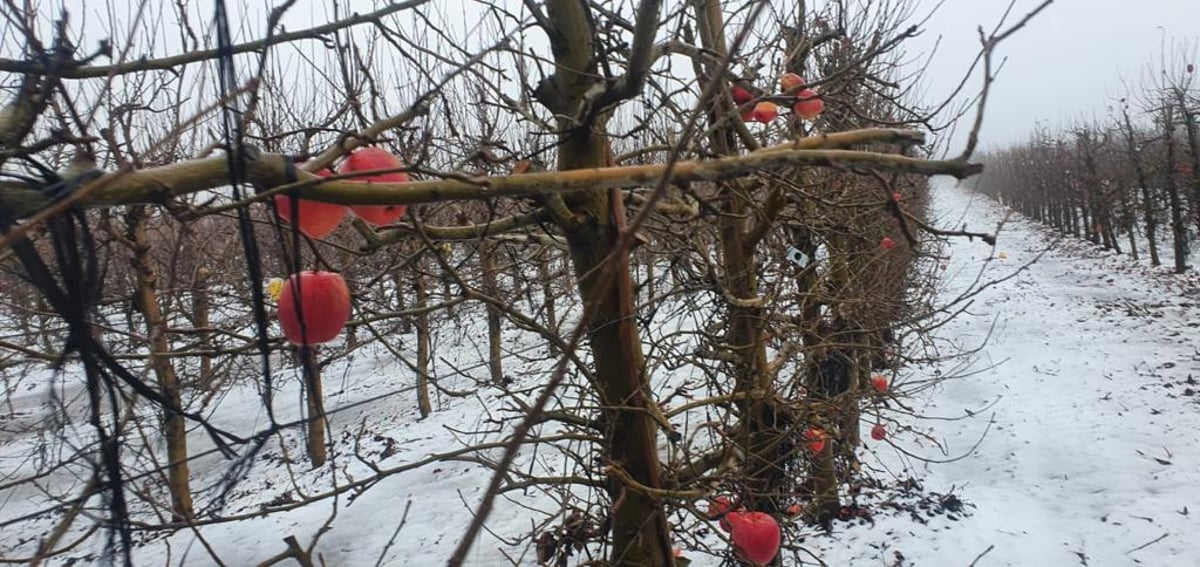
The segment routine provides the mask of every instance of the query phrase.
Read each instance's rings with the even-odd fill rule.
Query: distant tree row
[[[1085,238],[1108,249],[1131,254],[1135,260],[1148,254],[1152,266],[1168,263],[1180,274],[1189,268],[1189,250],[1200,228],[1200,90],[1193,58],[1178,54],[1190,52],[1185,48],[1166,58],[1159,69],[1148,73],[1140,88],[1115,102],[1106,121],[1081,122],[1053,132],[1041,129],[1024,143],[984,154],[985,174],[970,182],[977,190],[1026,215],[1070,235]]]

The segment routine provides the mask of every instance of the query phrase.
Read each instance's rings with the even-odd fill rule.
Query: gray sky
[[[1195,47],[1200,41],[1200,0],[1057,0],[1002,46],[999,53],[1009,58],[993,90],[982,134],[982,147],[999,146],[1024,140],[1039,120],[1052,127],[1077,120],[1104,119],[1109,102],[1125,95],[1122,79],[1138,80],[1149,62],[1158,63],[1164,37],[1168,50],[1173,42],[1190,42],[1191,60],[1200,68]],[[927,32],[913,48],[929,49],[940,34],[942,41],[930,70],[930,95],[945,93],[952,89],[979,49],[977,26],[993,27],[1010,0],[948,0],[927,24]],[[1011,19],[1015,21],[1038,5],[1040,0],[1018,0]],[[950,151],[960,148],[964,133],[959,132]],[[920,0],[924,5],[933,6],[937,0]],[[970,84],[978,92],[978,77]]]

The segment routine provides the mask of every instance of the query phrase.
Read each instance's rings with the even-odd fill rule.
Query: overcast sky
[[[1039,121],[1052,128],[1079,121],[1105,118],[1110,103],[1126,94],[1121,79],[1135,82],[1145,74],[1148,64],[1158,63],[1163,46],[1187,46],[1175,63],[1182,68],[1184,53],[1200,68],[1200,0],[1057,0],[1001,46],[999,55],[1008,59],[993,90],[982,138],[984,148],[1023,141]],[[993,27],[1011,0],[946,0],[924,27],[924,34],[906,47],[912,58],[931,51],[940,37],[941,41],[927,75],[929,99],[946,95],[955,87],[979,50],[977,26]],[[333,13],[320,0],[309,0],[291,14],[293,27],[328,21]],[[46,3],[58,6],[62,1],[76,13],[100,14],[104,12],[87,0],[52,0]],[[196,0],[188,4],[195,18],[211,19],[211,0]],[[240,32],[258,34],[261,18],[242,18],[240,13],[234,15]],[[1041,0],[1018,0],[1009,21],[1015,21],[1038,5]],[[373,0],[350,0],[360,10],[370,10],[377,3]],[[915,0],[925,14],[940,0]],[[964,132],[960,130],[949,150],[961,149]],[[979,91],[979,76],[972,79],[968,96]],[[245,0],[247,10],[261,10],[261,5],[253,0]],[[176,51],[174,37],[162,39],[170,51]],[[446,6],[463,6],[454,0],[440,0]],[[243,0],[228,2],[238,12]],[[92,23],[93,34],[105,26]],[[876,0],[851,0],[862,4]]]
[[[1000,54],[1009,58],[994,88],[982,132],[984,148],[1024,140],[1039,120],[1050,126],[1091,118],[1104,119],[1109,103],[1125,94],[1121,78],[1138,80],[1149,62],[1158,62],[1162,44],[1190,42],[1188,54],[1199,68],[1196,46],[1200,41],[1200,0],[1057,0],[1002,46]],[[942,41],[930,72],[931,95],[952,89],[979,48],[977,26],[993,27],[1010,0],[947,0],[926,26],[927,34],[919,40],[921,49],[929,49],[940,34]],[[1013,21],[1036,7],[1041,0],[1017,0]],[[921,0],[925,4],[932,7],[937,0]],[[978,92],[978,79],[972,84]]]

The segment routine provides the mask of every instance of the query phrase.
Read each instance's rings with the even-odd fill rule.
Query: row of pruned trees
[[[494,474],[449,563],[462,564],[501,493],[534,489],[556,504],[521,541],[535,540],[543,562],[565,564],[583,554],[616,565],[672,565],[675,544],[703,550],[699,527],[712,519],[695,503],[720,495],[781,520],[799,504],[805,520],[824,525],[841,516],[848,483],[859,473],[860,423],[885,419],[883,401],[897,392],[872,386],[871,374],[894,372],[929,330],[937,235],[966,235],[926,225],[926,175],[974,175],[973,146],[948,161],[928,157],[923,129],[941,119],[908,99],[900,47],[916,35],[904,0],[869,5],[700,1],[676,6],[648,0],[604,7],[568,0],[514,7],[482,3],[478,28],[427,35],[425,25],[454,11],[435,3],[396,4],[313,28],[207,52],[184,5],[172,7],[186,54],[102,64],[114,51],[81,54],[66,24],[48,33],[29,14],[9,13],[24,44],[20,56],[0,61],[17,89],[0,126],[4,172],[0,206],[14,252],[4,258],[9,321],[39,332],[0,345],[18,363],[4,378],[41,387],[37,365],[66,357],[93,402],[60,409],[85,416],[96,433],[78,453],[13,474],[0,491],[35,485],[48,469],[76,468],[88,479],[35,517],[53,520],[52,536],[13,547],[13,558],[70,554],[69,534],[89,538],[80,509],[126,539],[113,548],[130,556],[132,526],[149,531],[191,530],[332,501],[363,491],[389,476],[446,461],[468,462]],[[321,375],[353,358],[379,354],[411,373],[412,384],[379,396],[409,396],[423,418],[438,410],[437,400],[497,399],[496,426],[454,434],[455,449],[394,464],[357,451],[365,433],[330,434]],[[296,350],[271,331],[272,304],[262,297],[264,279],[303,269],[339,270],[351,284],[355,309],[342,341]],[[244,478],[256,454],[302,428],[311,478],[287,469],[302,502],[269,503],[253,514],[221,514],[231,481]],[[327,239],[307,239],[277,219],[269,192],[285,187],[306,198],[344,204],[409,204],[408,216],[387,228],[354,221]],[[365,144],[403,155],[415,183],[361,183],[311,174]],[[468,388],[449,389],[432,369],[437,336],[483,314],[478,366],[455,367],[452,375],[472,377]],[[268,418],[262,430],[219,431],[221,396],[255,382]],[[236,458],[195,488],[196,438],[202,434]],[[811,95],[779,91],[775,81],[787,71],[805,77],[826,111],[805,120],[787,109]],[[276,420],[273,397],[292,386],[305,397],[300,421]],[[308,563],[328,524],[275,558]],[[748,121],[746,110],[764,102],[783,109],[775,120]],[[512,351],[504,336],[516,334],[546,346],[535,353]],[[213,87],[213,71],[240,68],[244,82]],[[331,447],[354,452],[356,470],[332,461]],[[293,59],[279,52],[315,37],[315,49]],[[510,365],[535,360],[534,379],[520,380]],[[89,291],[77,306],[57,291],[76,285]],[[750,85],[754,100],[735,102],[733,84]],[[125,482],[159,481],[168,498]],[[98,171],[63,171],[70,160],[93,163]],[[299,385],[280,384],[281,367],[301,376]],[[554,468],[519,461],[527,448]],[[144,375],[118,380],[104,377],[123,368]],[[984,44],[989,56],[1004,32]],[[207,120],[238,125],[210,130]]]
[[[1162,245],[1171,253],[1166,260],[1178,273],[1188,269],[1190,252],[1200,228],[1200,79],[1187,57],[1180,57],[1152,73],[1140,92],[1132,92],[1113,104],[1107,120],[1076,124],[1057,131],[1040,130],[1027,142],[983,155],[988,173],[971,182],[976,189],[1061,232],[1083,238],[1116,252],[1128,251],[1136,260],[1144,254],[1155,267],[1163,263]]]

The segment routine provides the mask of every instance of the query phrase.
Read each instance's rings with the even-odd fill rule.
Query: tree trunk
[[[1122,130],[1125,137],[1126,149],[1133,164],[1136,182],[1141,188],[1143,211],[1148,249],[1153,267],[1161,265],[1156,239],[1157,235],[1157,221],[1154,200],[1136,142],[1132,125],[1127,109],[1122,108],[1123,126]]]
[[[550,267],[551,257],[552,252],[548,249],[543,252],[537,263],[537,268],[542,290],[542,298],[544,310],[544,320],[547,329],[558,335],[559,328],[555,298],[557,294]],[[551,355],[558,356],[558,347],[552,342],[549,347]]]
[[[485,304],[487,315],[489,351],[489,365],[490,377],[493,384],[500,385],[504,382],[502,354],[501,317],[500,311],[493,303],[489,302]],[[492,241],[485,239],[481,246],[480,253],[482,286],[484,293],[497,300],[501,300],[496,270],[496,244]]]
[[[325,416],[323,408],[323,387],[316,345],[298,347],[303,369],[307,414],[307,426],[308,454],[312,465],[314,469],[321,467],[325,462],[327,457],[326,448],[326,431]]]
[[[415,307],[418,311],[416,318],[417,346],[417,380],[416,389],[419,414],[422,419],[428,417],[432,411],[431,400],[429,391],[430,345],[430,337],[431,333],[429,315],[425,309],[428,305],[428,295],[425,274],[418,273],[414,275]]]
[[[1188,155],[1190,159],[1191,173],[1186,177],[1191,188],[1190,194],[1192,202],[1192,211],[1197,228],[1200,228],[1200,128],[1197,124],[1197,116],[1195,112],[1189,111],[1189,101],[1186,93],[1182,88],[1173,89],[1180,112],[1185,130],[1189,150]]]
[[[651,491],[662,488],[662,473],[657,448],[657,425],[653,415],[662,415],[650,392],[633,305],[628,249],[617,247],[625,220],[620,190],[578,193],[564,199],[572,214],[552,213],[566,235],[581,300],[590,316],[587,336],[594,366],[595,385],[603,410],[601,416],[607,449],[606,462],[618,473],[608,475],[608,492],[611,499],[609,566],[665,567],[673,564],[671,537],[661,499],[642,489],[627,487],[622,475]],[[577,0],[548,0],[544,5],[556,68],[554,76],[538,91],[555,93],[542,98],[558,118],[558,171],[603,167],[612,164],[611,152],[606,134],[606,114],[586,106],[590,91],[601,85],[591,5]]]
[[[1184,219],[1184,207],[1176,181],[1174,168],[1176,163],[1177,144],[1175,138],[1174,108],[1167,106],[1163,112],[1164,136],[1166,140],[1166,159],[1164,175],[1164,183],[1168,198],[1170,209],[1174,256],[1174,269],[1176,273],[1184,273],[1187,269],[1188,246],[1186,225]]]
[[[1120,193],[1122,216],[1122,227],[1127,233],[1131,256],[1135,262],[1139,260],[1139,252],[1136,241],[1136,215],[1129,197],[1129,188],[1122,183]]]
[[[166,332],[167,323],[161,312],[157,294],[158,281],[144,227],[145,206],[131,207],[127,217],[127,236],[132,246],[133,257],[132,264],[135,272],[136,284],[135,301],[145,323],[150,351],[148,361],[155,374],[162,397],[176,408],[182,408],[181,390],[178,377],[168,355],[171,349]],[[161,417],[163,433],[167,449],[167,463],[168,485],[171,497],[173,519],[180,522],[193,517],[193,504],[190,492],[186,424],[183,416],[163,408]]]
[[[406,288],[403,275],[404,270],[395,270],[392,276],[392,282],[396,300],[395,307],[397,311],[404,311],[406,308],[405,293]],[[412,319],[408,316],[404,316],[400,318],[399,329],[401,333],[406,334],[412,331]]]
[[[192,291],[192,317],[195,328],[208,329],[212,324],[210,319],[211,305],[208,289],[210,269],[201,267],[196,270]],[[206,353],[200,357],[200,374],[198,380],[199,389],[210,393],[214,387],[213,378],[213,358],[211,354]],[[211,339],[211,333],[203,330],[198,336],[200,347],[206,350],[212,350],[216,348]]]

